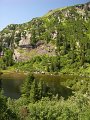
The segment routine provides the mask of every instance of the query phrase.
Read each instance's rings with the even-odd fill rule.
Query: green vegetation
[[[18,120],[17,115],[16,114],[12,112],[12,110],[8,108],[7,103],[7,99],[2,95],[2,91],[0,89],[0,119],[3,120]]]
[[[21,88],[21,96],[18,100],[14,100],[9,98],[5,98],[2,94],[2,91],[0,94],[0,120],[58,120],[90,120],[90,82],[89,77],[84,78],[80,76],[84,74],[85,76],[90,75],[90,3],[81,5],[73,6],[62,9],[58,9],[50,12],[46,15],[42,17],[33,19],[29,22],[23,24],[15,25],[12,24],[8,26],[0,32],[0,66],[0,70],[4,70],[9,68],[17,70],[20,70],[39,73],[50,73],[54,74],[61,73],[65,74],[66,73],[79,74],[79,75],[79,77],[76,76],[61,82],[59,88],[60,92],[55,91],[55,89],[51,89],[50,85],[43,83],[43,80],[37,80],[34,75],[30,74],[27,78],[23,84]],[[26,61],[24,61],[22,55],[24,50],[27,56],[24,56]],[[16,49],[20,53],[14,53]],[[31,57],[28,55],[33,55],[30,59],[27,58]],[[13,60],[13,56],[15,57],[15,61]],[[1,53],[4,53],[3,56]],[[32,54],[37,53],[36,55]],[[36,50],[33,52],[31,51]]]
[[[65,89],[61,89],[61,86],[59,86],[59,88],[62,93],[63,94],[59,94],[58,91],[55,95],[55,91],[54,88],[51,90],[50,86],[44,84],[42,80],[37,81],[36,76],[35,78],[33,74],[29,74],[27,78],[23,84],[21,88],[22,95],[21,96],[19,99],[15,100],[8,98],[8,99],[1,95],[0,98],[0,105],[3,107],[0,107],[0,116],[1,120],[23,120],[62,120],[89,120],[90,118],[90,101],[89,103],[90,95],[90,82],[89,78],[85,78],[81,77],[82,78],[71,76],[75,79],[70,79],[61,82],[61,85],[68,86],[68,88],[72,89],[73,90],[73,94],[70,94],[70,91],[67,91],[68,97],[66,98],[62,95],[65,95]]]
[[[9,49],[5,49],[3,50],[4,52],[4,56],[0,58],[0,69],[5,70],[8,68],[6,67],[12,66],[14,64],[13,55],[13,51]]]
[[[21,69],[25,68],[25,70],[33,71],[58,72],[62,72],[66,73],[70,72],[72,73],[77,71],[89,74],[90,64],[90,28],[89,3],[87,3],[87,4],[68,7],[67,8],[59,9],[49,12],[49,14],[43,17],[37,18],[32,19],[30,22],[19,25],[14,25],[12,24],[8,26],[0,32],[0,51],[6,52],[5,53],[4,57],[2,57],[0,61],[2,61],[3,65],[4,66],[0,65],[3,69],[13,65],[13,55],[14,55],[16,63],[20,61],[20,63],[16,64],[17,67]],[[21,58],[20,56],[17,60],[17,56],[14,52],[15,49],[19,52],[20,47],[22,52],[24,53],[20,53]],[[32,59],[32,55],[30,58],[31,52],[32,54],[35,49],[36,54]],[[24,58],[23,60],[25,54],[25,59],[28,62],[24,62]],[[24,48],[26,48],[26,52],[25,53]],[[7,48],[5,51],[2,49]],[[41,45],[43,46],[41,48],[40,44]],[[86,9],[84,6],[86,5]],[[20,45],[20,41],[22,41],[21,43]],[[54,46],[53,48],[51,47]],[[29,53],[30,50],[30,55]]]

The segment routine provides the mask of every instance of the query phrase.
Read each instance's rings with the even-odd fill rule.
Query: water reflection
[[[45,92],[49,91],[49,93],[55,95],[55,96],[58,95],[58,97],[62,97],[61,96],[65,98],[66,99],[70,96],[72,95],[72,89],[69,88],[61,84],[61,82],[66,80],[68,78],[64,76],[52,75],[47,75],[37,74],[39,75],[35,75],[35,76],[37,80],[38,82],[38,80],[43,82],[44,93]]]
[[[35,77],[37,81],[42,81],[43,85],[44,92],[47,92],[47,90],[51,93],[55,95],[64,96],[62,97],[66,98],[71,95],[72,95],[72,91],[71,89],[66,87],[62,85],[61,86],[61,81],[65,81],[67,78],[67,76],[59,76],[49,75],[35,74]],[[20,91],[20,87],[24,80],[25,80],[26,76],[25,74],[21,73],[7,73],[9,74],[4,74],[1,76],[0,83],[1,89],[2,87],[4,91],[4,95],[11,98],[16,99],[18,99],[19,98],[21,94]]]
[[[16,99],[18,99],[19,98],[21,94],[20,91],[20,87],[23,82],[23,80],[24,80],[26,76],[22,74],[17,74],[19,73],[15,74],[17,73],[9,73],[7,74],[3,74],[1,77],[1,89],[2,87],[4,91],[4,95],[11,98]]]

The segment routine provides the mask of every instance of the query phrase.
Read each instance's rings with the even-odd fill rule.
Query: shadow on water
[[[37,74],[39,75],[35,75],[35,76],[37,80],[37,81],[41,81],[43,85],[44,92],[48,93],[47,92],[47,91],[52,95],[56,95],[54,96],[58,95],[58,97],[62,97],[61,96],[65,98],[66,100],[69,96],[73,95],[72,89],[61,84],[61,82],[67,80],[67,77],[63,76],[53,75],[47,75]]]
[[[21,83],[20,82],[16,80],[15,82],[15,80],[7,79],[5,81],[5,79],[1,81],[2,83],[1,87],[2,87],[4,91],[4,95],[11,98],[15,98],[15,99],[19,98],[21,94],[20,95],[20,91],[19,87]],[[17,82],[16,83],[16,81],[17,81]]]
[[[3,74],[0,79],[0,85],[1,87],[4,91],[4,95],[13,99],[18,99],[21,95],[20,91],[20,87],[26,77],[25,75],[21,73],[22,74],[16,73],[18,74],[14,73],[9,73],[7,74]]]
[[[52,95],[57,96],[57,94],[59,99],[61,96],[65,98],[66,100],[69,96],[73,95],[72,91],[73,90],[62,85],[57,84],[59,85],[57,86],[54,85],[54,86],[44,84],[44,90],[46,94],[48,92],[51,97]]]

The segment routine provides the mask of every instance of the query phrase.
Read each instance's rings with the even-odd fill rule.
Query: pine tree
[[[31,44],[34,48],[35,47],[37,40],[36,39],[36,35],[35,28],[33,28],[31,32],[31,36],[30,41],[31,39]]]

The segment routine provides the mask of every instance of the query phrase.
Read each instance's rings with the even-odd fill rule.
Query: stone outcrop
[[[31,34],[29,34],[27,33],[25,37],[23,36],[21,36],[21,40],[19,42],[19,46],[22,47],[26,47],[26,48],[30,47],[30,42]]]

